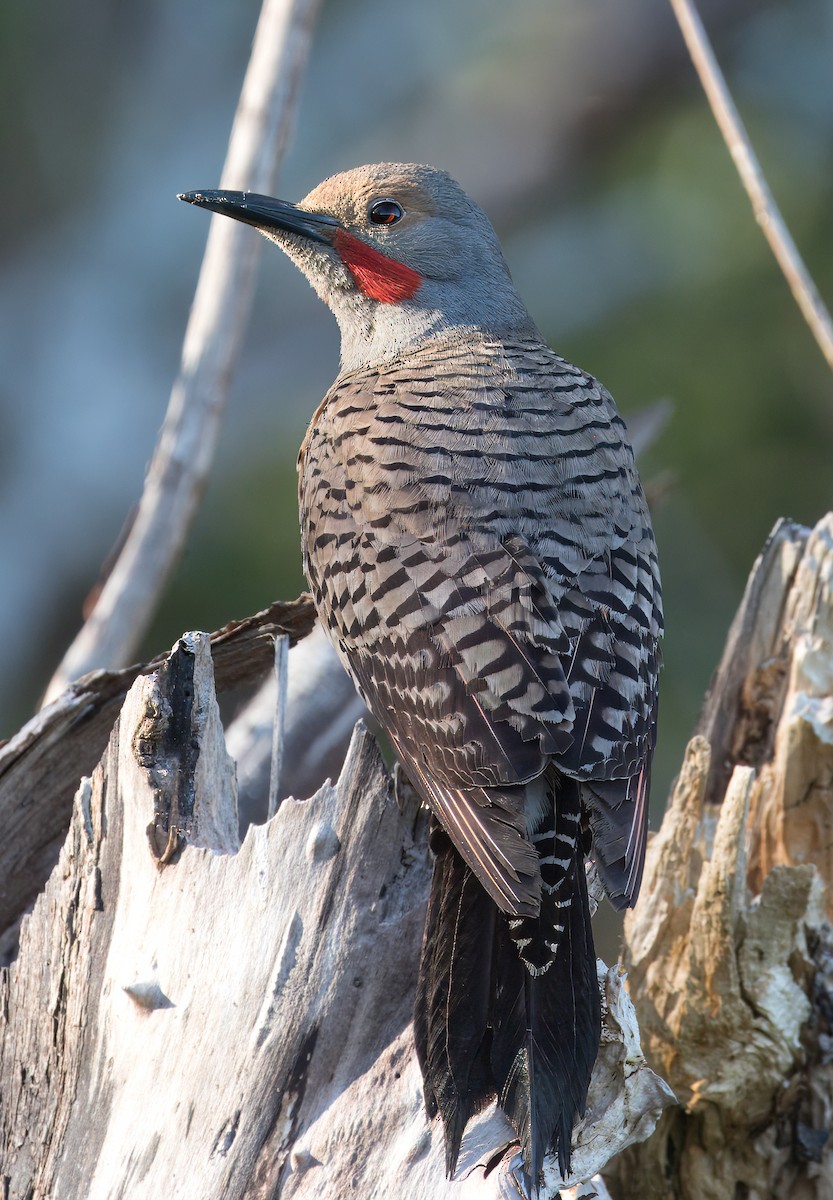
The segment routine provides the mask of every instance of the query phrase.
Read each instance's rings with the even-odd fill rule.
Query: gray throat
[[[348,294],[332,305],[341,333],[341,370],[346,373],[391,361],[433,339],[444,336],[454,340],[464,340],[475,333],[506,340],[518,338],[542,339],[532,319],[511,284],[478,303],[472,304],[472,294],[445,285],[433,304],[432,292],[441,290],[427,280],[420,292],[420,303],[386,304],[369,302],[363,297]]]

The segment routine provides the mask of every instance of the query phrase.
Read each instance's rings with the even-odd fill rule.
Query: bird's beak
[[[206,190],[178,194],[179,199],[252,225],[262,230],[275,229],[291,233],[310,240],[330,245],[340,225],[336,218],[326,214],[305,211],[288,202],[255,193],[214,190]]]

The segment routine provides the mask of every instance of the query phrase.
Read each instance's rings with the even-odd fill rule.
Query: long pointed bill
[[[292,233],[310,240],[330,245],[341,226],[333,216],[305,211],[288,202],[255,193],[214,190],[190,192],[178,195],[179,199],[249,224],[261,229],[275,229]]]

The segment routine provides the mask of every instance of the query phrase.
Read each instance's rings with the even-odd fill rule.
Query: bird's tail
[[[600,1004],[579,825],[580,807],[578,788],[572,781],[561,779],[545,820],[532,837],[540,858],[543,887],[540,916],[512,919],[499,911],[439,827],[432,835],[435,864],[423,945],[415,1013],[415,1035],[429,1116],[439,1113],[444,1124],[447,1174],[453,1175],[466,1123],[495,1096],[518,1134],[533,1189],[537,1188],[545,1152],[556,1152],[562,1176],[569,1172],[572,1126],[583,1112],[600,1036]]]

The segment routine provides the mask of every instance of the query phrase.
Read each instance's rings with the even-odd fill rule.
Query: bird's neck
[[[439,303],[431,304],[430,289],[417,303],[368,303],[363,301],[341,305],[332,305],[341,330],[341,371],[347,373],[387,363],[436,339],[465,341],[472,337],[496,338],[500,340],[540,338],[539,333],[523,304],[513,291],[500,297],[494,305],[481,305],[473,312],[465,294],[458,305],[446,292]]]

